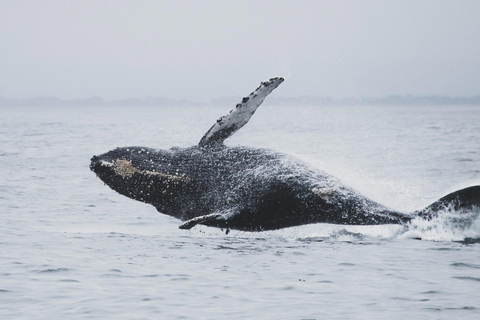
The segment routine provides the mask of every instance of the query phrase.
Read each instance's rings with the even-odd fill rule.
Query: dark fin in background
[[[212,126],[202,138],[198,145],[201,147],[208,147],[220,145],[226,139],[232,135],[246,124],[259,106],[261,105],[265,98],[267,96],[285,80],[281,77],[277,77],[261,83],[259,87],[247,97],[243,98],[241,103],[237,104],[235,108],[229,112],[229,114],[218,119],[216,123]]]
[[[432,204],[428,206],[424,209],[416,212],[419,216],[425,219],[429,220],[437,216],[438,212],[445,211],[458,211],[465,210],[467,211],[480,210],[480,186],[473,186],[467,188],[456,191],[445,196],[440,199]]]

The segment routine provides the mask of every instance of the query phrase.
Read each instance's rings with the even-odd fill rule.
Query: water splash
[[[464,241],[468,239],[471,242],[476,242],[480,241],[480,208],[476,208],[467,210],[454,210],[450,208],[446,208],[438,212],[435,216],[430,219],[425,219],[418,217],[412,220],[407,226],[406,232],[402,234],[399,238],[417,238],[425,240],[440,241]]]

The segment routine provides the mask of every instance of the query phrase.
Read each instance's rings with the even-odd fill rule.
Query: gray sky
[[[130,97],[160,96],[201,101],[224,96],[242,96],[251,92],[261,81],[274,76],[283,76],[287,79],[278,95],[289,96],[309,95],[339,97],[383,96],[393,94],[434,95],[480,95],[480,1],[471,0],[325,1],[282,1],[278,0],[234,1],[42,1],[0,0],[0,95],[9,98],[26,98],[38,96],[53,96],[68,99],[98,96],[108,99],[120,99]]]

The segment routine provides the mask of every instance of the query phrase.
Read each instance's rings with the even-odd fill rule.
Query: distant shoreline
[[[420,106],[463,105],[476,105],[480,106],[480,95],[467,97],[434,96],[392,95],[391,96],[375,97],[368,97],[362,98],[358,97],[342,98],[317,97],[313,96],[297,97],[270,97],[265,101],[265,105],[315,106],[356,106],[354,105],[363,106],[373,105],[382,106]],[[207,102],[198,102],[186,100],[180,100],[158,97],[119,99],[121,100],[105,100],[102,98],[96,97],[80,99],[61,99],[54,97],[41,97],[25,99],[11,99],[0,96],[0,107],[10,107],[14,106],[23,107],[31,107],[54,106],[71,107],[94,106],[100,107],[143,106],[152,106],[159,107],[166,106],[233,106],[241,100],[241,97],[229,97],[214,99]]]

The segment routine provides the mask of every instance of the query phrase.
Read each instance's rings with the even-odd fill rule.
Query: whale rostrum
[[[456,210],[473,210],[480,207],[480,186],[474,186],[451,193],[424,209],[413,213],[405,213],[391,209],[367,198],[330,175],[288,155],[266,149],[243,147],[226,147],[224,141],[245,125],[267,96],[283,82],[284,78],[273,78],[264,82],[225,116],[221,117],[204,135],[197,146],[164,150],[142,147],[121,147],[92,158],[90,168],[110,188],[127,197],[153,205],[160,212],[182,220],[181,229],[189,229],[199,224],[215,227],[248,231],[263,231],[314,223],[326,223],[356,225],[405,224],[416,217],[431,219],[440,211],[450,207]]]

